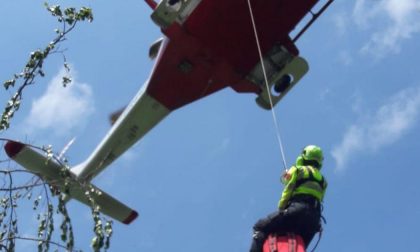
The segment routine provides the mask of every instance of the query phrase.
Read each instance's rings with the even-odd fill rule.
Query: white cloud
[[[360,27],[366,29],[368,29],[371,23],[372,19],[378,18],[381,14],[383,15],[384,14],[382,5],[385,0],[372,1],[368,0],[356,0],[352,14],[354,22],[355,23]]]
[[[47,130],[56,134],[60,135],[79,126],[94,110],[93,105],[92,91],[89,85],[77,81],[77,77],[73,66],[72,68],[71,76],[73,81],[67,87],[63,87],[62,83],[62,79],[66,72],[64,68],[60,70],[58,74],[51,80],[44,94],[40,97],[32,102],[31,112],[25,121],[26,128],[29,128],[32,133],[41,130]]]
[[[349,160],[360,152],[375,152],[398,141],[406,132],[410,130],[417,121],[419,115],[420,105],[420,87],[415,88],[409,88],[401,91],[397,94],[389,99],[388,103],[382,106],[372,115],[363,119],[358,123],[350,126],[345,133],[342,140],[332,151],[332,155],[336,161],[337,170],[343,170]]]
[[[353,59],[351,53],[347,51],[340,51],[338,57],[338,61],[344,65],[347,66],[351,65],[353,63]]]
[[[370,54],[380,59],[390,53],[398,53],[400,50],[400,45],[403,41],[403,40],[411,38],[414,34],[420,32],[420,0],[381,0],[375,1],[357,0],[354,7],[353,14],[354,21],[358,26],[371,31],[372,34],[368,42],[362,47],[361,52],[366,54]]]
[[[336,162],[336,170],[342,170],[345,166],[348,160],[353,153],[361,149],[362,149],[363,129],[358,126],[352,125],[347,131],[344,135],[342,142],[336,147],[332,151],[332,155]]]
[[[230,142],[231,141],[230,138],[224,138],[220,144],[211,152],[211,156],[215,156],[219,155],[223,153],[229,148]]]
[[[319,96],[321,101],[327,100],[325,99],[331,94],[331,90],[328,88],[326,88],[320,91],[320,96]]]
[[[334,23],[335,25],[339,35],[344,35],[346,34],[349,27],[349,19],[347,13],[335,13],[333,17]]]
[[[212,162],[220,157],[218,156],[225,154],[227,149],[230,147],[231,143],[231,139],[228,137],[224,138],[215,140],[217,141],[216,145],[214,145],[212,150],[208,152],[205,159],[202,159],[201,165],[206,165],[211,162]]]

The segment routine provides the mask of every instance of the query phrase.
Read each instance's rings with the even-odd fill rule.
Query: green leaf
[[[72,25],[75,21],[76,20],[72,17],[67,17],[69,18],[65,18],[65,22],[69,24],[70,25]]]
[[[15,85],[16,79],[13,79],[5,81],[3,85],[4,85],[5,89],[7,90],[10,88],[8,87],[13,87]]]
[[[93,20],[93,14],[91,9],[90,8],[82,7],[79,12],[79,13],[76,14],[76,20],[85,21],[83,20],[88,20],[88,22],[92,22]]]
[[[72,82],[72,81],[71,77],[67,76],[63,76],[62,81],[63,88],[64,87],[68,87],[66,86]]]

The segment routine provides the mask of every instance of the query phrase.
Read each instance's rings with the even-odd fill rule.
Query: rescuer
[[[323,153],[320,147],[313,145],[308,145],[303,150],[296,160],[296,164],[282,175],[281,180],[285,186],[280,200],[278,204],[278,210],[264,218],[259,220],[254,226],[253,239],[250,252],[261,252],[265,240],[269,234],[274,234],[285,235],[288,233],[293,233],[301,236],[307,248],[314,235],[321,229],[321,220],[322,202],[327,186],[327,182],[320,171],[323,163]]]

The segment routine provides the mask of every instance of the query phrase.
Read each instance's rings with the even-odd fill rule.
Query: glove
[[[285,185],[288,183],[291,177],[291,173],[290,175],[287,170],[282,174],[282,175],[280,179],[281,183]]]

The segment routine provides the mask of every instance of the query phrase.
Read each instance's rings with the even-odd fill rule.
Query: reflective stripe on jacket
[[[321,202],[323,200],[325,192],[327,187],[327,183],[320,171],[316,168],[312,166],[292,166],[282,177],[282,181],[285,185],[281,198],[278,204],[278,208],[282,209],[286,208],[290,199],[296,195],[308,195],[312,196]]]

